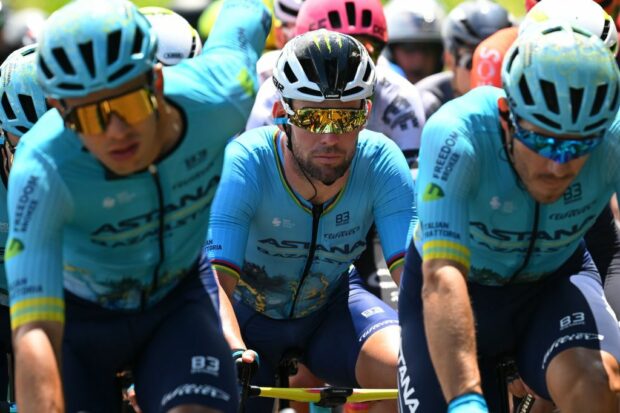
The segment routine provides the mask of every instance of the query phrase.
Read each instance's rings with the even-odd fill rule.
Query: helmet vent
[[[132,70],[135,66],[133,64],[129,64],[124,66],[108,77],[108,82],[112,82],[121,77]]]
[[[20,126],[15,126],[15,128],[21,132],[23,134],[24,134],[30,130],[31,129],[24,126],[18,125]]]
[[[309,95],[320,97],[324,96],[323,95],[320,91],[317,91],[306,87],[302,87],[298,89],[298,91],[304,94]]]
[[[37,122],[38,118],[35,107],[32,97],[24,94],[18,94],[18,98],[22,109],[23,109],[25,116],[29,122],[33,123],[33,124]]]
[[[545,35],[556,32],[562,31],[564,29],[560,26],[554,26],[540,32],[544,35]]]
[[[339,13],[336,11],[330,11],[332,12],[328,12],[328,18],[330,22],[331,27],[335,29],[338,29],[342,27],[342,24]]]
[[[39,66],[47,79],[51,79],[53,76],[52,72],[51,72],[43,58],[39,54]]]
[[[528,86],[527,81],[524,75],[522,75],[519,81],[519,89],[525,104],[529,106],[534,104],[534,101],[531,94],[530,90]]]
[[[6,93],[3,93],[1,100],[2,107],[6,114],[8,119],[14,119],[17,117],[16,116],[9,102],[8,97]]]
[[[115,30],[108,35],[107,40],[107,64],[112,65],[119,57],[120,50],[121,30]]]
[[[536,119],[552,128],[558,129],[562,126],[560,124],[551,120],[545,116],[540,114],[535,114],[533,115]]]
[[[346,2],[345,5],[348,22],[348,25],[351,26],[356,27],[356,20],[355,3],[353,2]]]
[[[469,35],[476,38],[480,37],[479,35],[470,24],[468,20],[467,19],[463,19],[460,21],[465,28]],[[466,43],[462,41],[463,44],[467,44]]]
[[[142,44],[144,37],[144,35],[142,31],[139,27],[136,27],[134,36],[134,40],[132,48],[132,54],[136,54],[141,52],[142,50]]]
[[[35,52],[36,49],[33,47],[29,48],[27,48],[21,52],[21,55],[24,57],[29,55]]]
[[[361,22],[362,27],[370,27],[372,23],[372,14],[371,10],[365,9],[362,12],[362,24]]]
[[[343,97],[355,94],[360,92],[364,89],[361,87],[359,85],[348,90],[345,90],[342,95],[343,95]]]
[[[544,80],[540,80],[540,84],[542,91],[547,107],[550,111],[554,113],[559,114],[559,104],[555,86],[551,82]]]
[[[371,74],[371,66],[368,64],[366,67],[366,69],[363,77],[363,81],[367,82],[368,81]]]
[[[52,50],[53,55],[62,69],[65,73],[71,75],[75,75],[76,71],[70,62],[63,48],[57,47]]]
[[[298,79],[293,72],[288,62],[286,62],[284,66],[284,73],[290,84],[291,83],[295,83],[299,80]]]
[[[513,64],[519,52],[519,47],[515,48],[513,53],[509,58],[507,65],[506,72],[510,73]]]
[[[96,77],[95,70],[95,65],[93,51],[93,45],[92,41],[90,41],[85,43],[79,44],[79,47],[82,58],[92,78]]]
[[[602,32],[600,36],[601,40],[605,41],[605,40],[609,34],[610,28],[610,20],[605,18],[604,25]]]
[[[602,126],[608,122],[608,118],[606,117],[592,124],[588,125],[584,128],[586,132],[587,131],[588,131],[596,129]]]
[[[610,108],[615,108],[617,104],[619,94],[619,90],[620,88],[617,82],[616,85],[614,95],[612,101],[610,105]]]
[[[605,96],[607,95],[608,88],[608,84],[603,84],[598,86],[596,92],[593,104],[592,103],[592,108],[590,112],[590,116],[593,116],[599,113],[602,107],[605,100]]]
[[[583,98],[584,90],[583,88],[569,88],[571,107],[572,117],[572,121],[574,124],[577,120],[581,107]]]

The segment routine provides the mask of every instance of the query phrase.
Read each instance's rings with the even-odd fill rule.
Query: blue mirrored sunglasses
[[[555,162],[562,164],[586,155],[595,149],[603,140],[604,136],[604,132],[586,136],[580,139],[567,139],[554,137],[537,133],[523,128],[519,124],[515,116],[511,114],[510,118],[514,129],[513,136],[530,149],[538,154]]]

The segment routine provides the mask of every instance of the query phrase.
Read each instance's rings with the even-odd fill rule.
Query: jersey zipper
[[[531,256],[534,251],[535,243],[536,242],[539,223],[540,207],[540,203],[535,200],[535,212],[534,219],[531,232],[531,237],[525,257],[521,265],[510,277],[505,285],[511,284],[521,272],[526,268],[529,263]]]
[[[153,179],[157,192],[159,214],[158,215],[159,226],[158,233],[159,259],[153,271],[150,289],[142,288],[141,307],[143,311],[146,307],[148,302],[149,295],[155,292],[158,287],[158,281],[160,269],[165,259],[165,247],[164,243],[165,223],[165,212],[163,192],[157,167],[151,163],[148,168],[149,173]]]
[[[316,250],[319,221],[324,208],[322,203],[321,205],[313,205],[312,210],[312,232],[311,241],[306,262],[297,288],[294,295],[289,316],[289,318],[293,318],[298,297],[304,282],[311,268]]]

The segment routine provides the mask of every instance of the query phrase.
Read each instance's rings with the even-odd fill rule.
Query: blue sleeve
[[[469,268],[470,261],[469,238],[469,215],[468,204],[470,192],[476,187],[477,171],[474,156],[474,149],[467,135],[467,127],[461,121],[455,120],[454,106],[443,108],[427,121],[423,132],[419,162],[419,169],[417,181],[417,204],[422,241],[422,256],[424,260],[439,259],[449,259]]]
[[[18,152],[9,177],[8,203],[9,209],[9,235],[6,247],[5,262],[9,287],[11,322],[13,329],[25,324],[38,321],[53,321],[64,322],[63,271],[62,252],[62,228],[72,209],[68,191],[64,184],[58,177],[55,170],[41,157],[31,151],[25,154]]]
[[[166,95],[180,100],[191,99],[192,103],[208,103],[217,105],[216,112],[220,129],[227,128],[221,134],[229,137],[243,130],[254,101],[258,86],[256,71],[256,63],[264,48],[265,40],[270,28],[271,18],[267,9],[260,0],[225,0],[224,4],[201,55],[191,59],[186,59],[177,65],[164,68],[164,86]]]
[[[258,166],[253,153],[235,139],[228,144],[226,150],[223,171],[216,195],[212,205],[206,249],[213,268],[219,272],[224,272],[238,279],[244,259],[250,225],[255,213],[255,208],[259,202],[259,185],[257,181]]]
[[[392,271],[404,263],[404,256],[409,243],[412,237],[416,215],[414,193],[414,183],[406,159],[396,144],[392,141],[386,139],[380,157],[373,163],[374,167],[374,202],[373,209],[374,217],[388,269]]]

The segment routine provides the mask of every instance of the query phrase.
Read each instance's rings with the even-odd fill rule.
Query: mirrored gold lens
[[[78,132],[85,134],[100,134],[104,132],[108,124],[111,114],[114,113],[120,117],[128,124],[133,125],[145,120],[154,110],[154,105],[151,99],[151,94],[147,89],[141,88],[120,96],[104,100],[91,104],[76,107],[71,111],[69,122],[71,127]]]
[[[333,109],[311,108],[297,109],[294,114],[289,117],[291,123],[312,133],[321,134],[329,134],[327,133],[339,134],[351,132],[363,126],[366,121],[367,111],[364,109]]]

